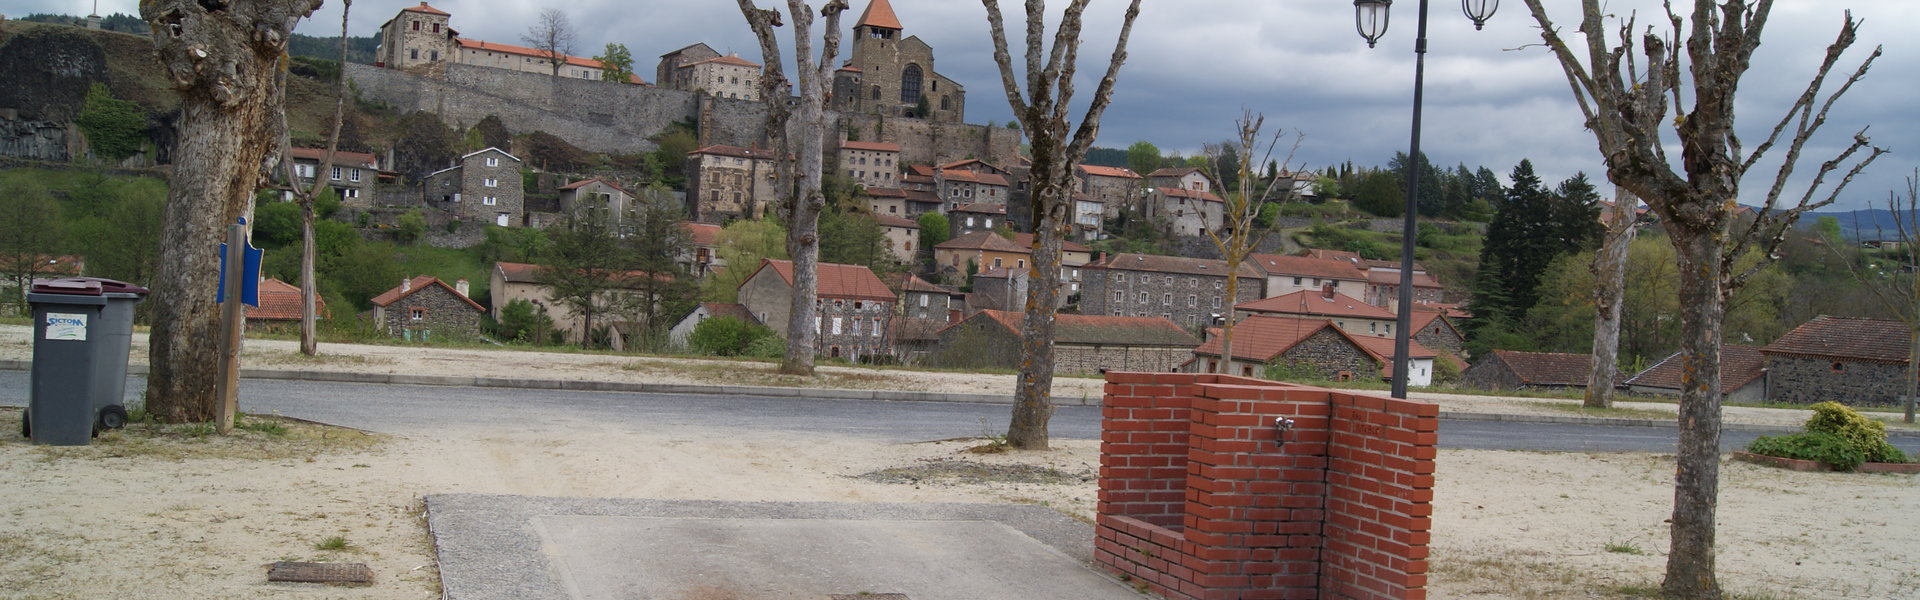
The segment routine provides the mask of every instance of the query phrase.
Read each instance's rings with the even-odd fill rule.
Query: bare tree
[[[1140,0],[1131,0],[1110,61],[1077,128],[1071,129],[1069,121],[1084,11],[1091,0],[1071,0],[1061,16],[1050,53],[1046,43],[1044,0],[1026,1],[1025,96],[1009,51],[998,0],[983,0],[994,44],[994,54],[1008,102],[1030,141],[1031,170],[1030,222],[1035,230],[1029,288],[1022,330],[1023,341],[1013,413],[1007,437],[1012,448],[1044,450],[1049,447],[1047,424],[1053,412],[1050,395],[1053,372],[1053,341],[1060,296],[1061,243],[1071,228],[1073,167],[1083,159],[1097,135],[1101,117],[1110,103],[1119,70],[1125,61],[1128,37],[1139,12]]]
[[[814,317],[816,313],[819,217],[826,204],[823,186],[824,147],[828,123],[825,108],[833,62],[837,58],[841,36],[840,15],[849,7],[845,0],[830,0],[819,11],[824,20],[819,58],[812,55],[813,8],[804,0],[787,0],[793,19],[794,62],[799,78],[799,97],[791,98],[792,83],[783,74],[783,58],[773,29],[783,25],[779,10],[757,8],[752,0],[737,0],[741,10],[760,43],[766,70],[761,83],[763,101],[768,108],[767,137],[776,154],[776,175],[783,198],[782,207],[788,222],[787,248],[793,262],[794,284],[787,335],[787,351],[781,367],[782,373],[811,376],[814,371]],[[793,117],[792,102],[798,105],[798,117]]]
[[[1596,317],[1593,334],[1591,373],[1584,397],[1584,406],[1591,408],[1607,408],[1613,406],[1614,384],[1618,370],[1617,360],[1621,319],[1623,315],[1625,278],[1628,261],[1628,249],[1637,233],[1639,200],[1623,187],[1617,186],[1612,211],[1604,215],[1607,220],[1602,243],[1589,267],[1595,278],[1595,305]]]
[[[315,277],[316,243],[314,225],[315,219],[314,204],[326,180],[320,175],[330,171],[333,166],[343,122],[346,81],[348,15],[351,7],[351,0],[343,0],[339,70],[335,88],[336,104],[327,150],[316,168],[312,184],[302,187],[295,172],[283,109],[279,116],[281,123],[279,157],[282,176],[301,212],[302,234],[300,285],[301,302],[300,351],[307,356],[317,355],[317,294]],[[283,90],[288,72],[282,69],[278,76]]]
[[[284,93],[276,74],[282,67],[289,35],[298,21],[318,9],[321,0],[266,0],[238,3],[200,2],[193,0],[150,0],[141,4],[141,14],[150,27],[159,64],[181,98],[180,122],[173,152],[175,176],[170,183],[162,234],[163,253],[152,285],[153,325],[150,337],[151,370],[146,393],[148,411],[163,422],[212,421],[217,415],[217,388],[220,383],[220,316],[215,304],[218,259],[214,250],[224,237],[225,225],[249,213],[254,191],[269,179],[269,159],[277,140]]]
[[[545,59],[550,65],[553,76],[558,77],[562,68],[573,51],[574,31],[566,14],[557,8],[547,8],[542,10],[536,19],[522,36],[522,41],[534,49],[545,54]]]
[[[1751,250],[1769,257],[1801,213],[1832,203],[1854,176],[1885,151],[1871,145],[1863,128],[1836,157],[1820,164],[1799,199],[1784,207],[1779,200],[1809,138],[1821,127],[1835,101],[1862,77],[1881,52],[1878,48],[1822,99],[1822,88],[1832,68],[1857,39],[1858,23],[1848,14],[1807,87],[1758,147],[1748,154],[1735,130],[1735,93],[1760,42],[1773,2],[1769,0],[1696,0],[1685,18],[1667,3],[1668,33],[1649,27],[1640,37],[1640,55],[1633,52],[1636,25],[1632,16],[1620,21],[1617,46],[1609,39],[1602,0],[1582,0],[1580,32],[1584,38],[1583,53],[1566,43],[1539,0],[1525,0],[1548,48],[1562,66],[1574,96],[1608,166],[1609,179],[1645,200],[1660,218],[1674,246],[1681,272],[1679,296],[1683,361],[1674,505],[1663,593],[1678,598],[1721,598],[1722,592],[1715,573],[1715,542],[1721,412],[1721,330],[1730,293],[1770,263],[1766,258],[1739,269],[1734,261]],[[1755,218],[1738,225],[1734,214],[1741,180],[1765,153],[1784,140],[1786,154]],[[1670,121],[1681,152],[1677,173],[1661,134]],[[1816,198],[1828,174],[1843,173],[1824,198]],[[1691,87],[1691,106],[1687,106],[1686,88]]]
[[[1904,395],[1904,422],[1911,424],[1916,420],[1916,397],[1920,395],[1920,168],[1906,179],[1907,185],[1904,198],[1891,191],[1886,205],[1894,220],[1894,237],[1888,239],[1883,229],[1875,227],[1884,248],[1890,244],[1898,249],[1897,268],[1890,272],[1876,268],[1862,268],[1850,260],[1844,261],[1852,273],[1908,330],[1910,346],[1907,385]]]
[[[1238,129],[1237,148],[1211,144],[1207,149],[1209,167],[1202,170],[1214,188],[1221,191],[1224,201],[1221,229],[1207,229],[1207,236],[1221,253],[1226,262],[1225,313],[1222,328],[1221,373],[1233,374],[1232,334],[1236,319],[1240,265],[1271,229],[1257,230],[1256,220],[1265,204],[1272,200],[1284,200],[1290,197],[1292,159],[1303,137],[1297,136],[1286,157],[1263,181],[1258,174],[1258,166],[1270,162],[1285,133],[1284,129],[1275,132],[1263,151],[1259,146],[1264,117],[1243,109],[1243,116],[1235,122]],[[1229,192],[1219,168],[1233,167],[1237,189]],[[1287,182],[1281,185],[1284,174]]]

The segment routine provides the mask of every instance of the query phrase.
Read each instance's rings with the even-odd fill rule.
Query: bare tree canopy
[[[294,168],[284,109],[279,116],[280,122],[279,158],[282,177],[300,209],[302,232],[300,275],[300,294],[301,298],[300,351],[307,356],[317,356],[317,306],[318,296],[315,279],[316,246],[315,227],[315,202],[327,181],[318,175],[329,172],[333,166],[343,125],[347,77],[335,78],[335,110],[326,151],[316,167],[311,185],[301,186]],[[348,48],[348,24],[352,0],[343,0],[339,64],[347,64]],[[279,87],[285,88],[288,71],[279,72]]]
[[[574,31],[566,14],[557,8],[547,8],[542,10],[536,19],[522,36],[522,41],[534,49],[546,54],[546,60],[550,65],[554,76],[558,77],[561,68],[573,52],[574,38]]]
[[[218,261],[216,249],[228,224],[250,212],[252,196],[268,180],[270,161],[278,137],[284,92],[278,76],[293,26],[320,6],[320,0],[268,0],[238,3],[198,2],[191,0],[153,0],[141,3],[141,14],[150,26],[159,64],[182,101],[173,155],[175,172],[193,175],[170,180],[162,237],[163,254],[152,287],[151,369],[146,394],[148,412],[164,422],[211,421],[218,415],[220,315],[215,303]]]
[[[1735,93],[1749,68],[1773,7],[1772,0],[1695,0],[1685,15],[1667,3],[1666,26],[1639,30],[1632,14],[1620,19],[1610,35],[1603,1],[1582,0],[1579,32],[1585,44],[1569,45],[1540,0],[1525,0],[1550,52],[1562,66],[1574,96],[1606,162],[1610,181],[1645,200],[1666,228],[1679,261],[1683,368],[1674,506],[1664,592],[1671,597],[1719,599],[1723,594],[1715,573],[1715,532],[1721,416],[1720,356],[1726,300],[1731,292],[1767,265],[1787,231],[1802,213],[1831,204],[1851,179],[1885,151],[1872,145],[1862,129],[1834,158],[1819,164],[1804,191],[1782,205],[1781,198],[1806,146],[1840,97],[1863,77],[1881,51],[1877,47],[1831,90],[1824,89],[1830,72],[1857,39],[1859,23],[1847,14],[1810,82],[1757,148],[1747,151],[1735,127]],[[1743,178],[1776,145],[1785,153],[1757,211],[1747,219],[1736,213]],[[1742,269],[1734,264],[1749,251],[1766,258]],[[1668,126],[1677,145],[1663,140]],[[1679,148],[1680,157],[1669,158],[1668,147]],[[1831,186],[1824,185],[1830,175],[1840,176]]]
[[[1262,179],[1258,173],[1259,165],[1274,161],[1274,153],[1285,135],[1285,129],[1277,130],[1262,149],[1260,141],[1265,117],[1244,108],[1241,118],[1236,121],[1238,140],[1231,145],[1209,145],[1206,149],[1208,167],[1203,168],[1203,173],[1224,198],[1221,228],[1206,229],[1206,235],[1220,252],[1225,262],[1226,284],[1220,373],[1233,374],[1233,338],[1240,277],[1236,276],[1242,263],[1269,231],[1257,229],[1256,222],[1264,206],[1271,201],[1285,202],[1292,194],[1292,160],[1304,136],[1297,135],[1285,158]],[[1230,174],[1220,172],[1227,169],[1233,170]],[[1227,185],[1229,174],[1233,185]]]
[[[1139,14],[1140,0],[1131,0],[1112,57],[1077,128],[1070,123],[1070,106],[1073,96],[1083,15],[1090,0],[1072,0],[1062,14],[1050,52],[1046,44],[1044,0],[1029,0],[1026,4],[1025,88],[1014,70],[998,0],[981,0],[987,11],[996,62],[1010,107],[1030,141],[1030,222],[1035,230],[1029,288],[1022,331],[1023,339],[1014,410],[1007,437],[1010,445],[1019,449],[1048,449],[1047,424],[1054,410],[1049,397],[1053,373],[1053,340],[1060,295],[1061,242],[1071,227],[1073,167],[1084,158],[1099,131],[1100,118],[1110,103],[1119,70],[1126,60],[1126,48],[1132,27]]]

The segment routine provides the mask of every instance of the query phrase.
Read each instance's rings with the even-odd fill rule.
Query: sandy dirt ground
[[[292,425],[300,442],[248,430],[235,437],[201,436],[176,426],[164,434],[111,433],[82,449],[33,447],[14,435],[0,435],[0,598],[346,598],[423,600],[439,596],[435,560],[422,517],[423,495],[456,492],[629,498],[863,502],[1016,502],[1040,504],[1086,519],[1094,512],[1097,442],[1068,440],[1047,453],[967,453],[979,440],[892,444],[849,438],[742,433],[724,430],[635,431],[582,420],[527,430],[448,429],[410,436],[368,438],[356,432]],[[1622,591],[1657,585],[1664,562],[1672,473],[1671,456],[1640,453],[1594,454],[1445,450],[1439,454],[1431,589],[1433,598],[1617,598]],[[1731,590],[1759,598],[1920,598],[1920,526],[1920,479],[1914,476],[1799,473],[1724,462],[1720,508],[1720,576]],[[547,377],[633,377],[635,381],[703,380],[669,369],[656,376],[632,366],[654,358],[327,344],[323,361],[297,357],[291,342],[252,341],[248,366],[407,371],[454,375],[536,367]],[[375,585],[349,589],[265,582],[266,567],[276,560],[364,562],[376,573]],[[850,381],[962,392],[1011,391],[1011,376],[848,371]],[[1558,401],[1435,396],[1449,410],[1568,412],[1533,405]],[[18,327],[0,329],[0,359],[25,359]],[[1740,419],[1797,423],[1805,413],[1773,410]],[[18,411],[0,409],[0,432],[18,431]],[[1098,396],[1095,381],[1065,380]]]

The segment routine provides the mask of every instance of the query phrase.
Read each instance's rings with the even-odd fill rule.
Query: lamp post
[[[1416,62],[1411,133],[1402,236],[1403,240],[1399,281],[1394,364],[1391,397],[1401,399],[1407,398],[1413,290],[1413,262],[1415,243],[1417,198],[1421,171],[1424,164],[1421,158],[1420,145],[1424,79],[1424,61],[1427,43],[1427,18],[1428,0],[1419,0],[1415,47]],[[1391,0],[1354,0],[1356,29],[1372,48],[1385,33],[1389,24]],[[1474,22],[1477,31],[1498,9],[1498,0],[1461,0],[1463,13]]]

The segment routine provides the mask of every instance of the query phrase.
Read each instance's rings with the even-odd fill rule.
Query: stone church
[[[841,112],[874,114],[898,117],[916,117],[944,123],[964,123],[965,92],[962,85],[935,72],[933,51],[930,46],[916,36],[902,38],[903,27],[888,0],[872,0],[853,29],[851,59],[836,72],[833,86],[832,109]]]

